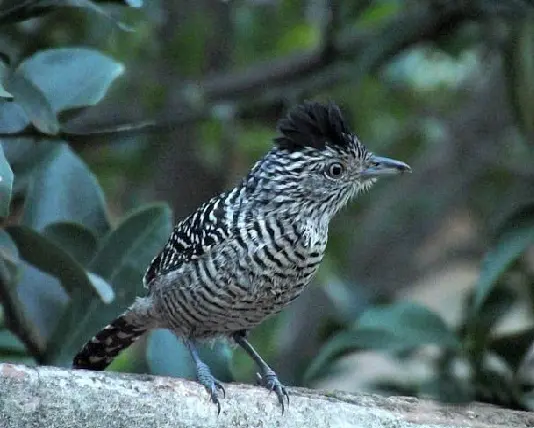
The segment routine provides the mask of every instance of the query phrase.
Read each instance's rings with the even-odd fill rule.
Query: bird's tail
[[[136,325],[129,320],[128,312],[117,318],[94,336],[90,341],[86,343],[73,359],[73,369],[85,369],[98,371],[106,368],[120,352],[128,347],[132,344],[147,330],[146,326],[141,327]]]

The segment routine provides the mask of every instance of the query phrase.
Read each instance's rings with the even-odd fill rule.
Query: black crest
[[[299,150],[305,147],[312,147],[318,149],[324,149],[327,143],[331,145],[335,145],[343,147],[348,145],[351,138],[347,136],[350,132],[343,118],[339,107],[333,103],[323,104],[316,102],[306,102],[297,106],[290,110],[287,116],[278,121],[278,131],[282,134],[273,141],[279,148],[294,151]]]

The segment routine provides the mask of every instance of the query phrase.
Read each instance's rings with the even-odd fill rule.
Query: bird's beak
[[[369,159],[369,166],[360,173],[361,176],[368,177],[375,177],[387,175],[395,175],[412,171],[410,166],[403,162],[383,157],[373,156]]]

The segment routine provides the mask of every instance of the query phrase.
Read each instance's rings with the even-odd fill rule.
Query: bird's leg
[[[221,409],[218,390],[220,389],[225,397],[225,390],[222,384],[212,374],[207,364],[204,363],[199,357],[197,349],[191,340],[187,340],[186,344],[196,365],[197,382],[204,386],[210,395],[212,402],[216,404],[218,409],[218,415]]]
[[[260,371],[257,375],[259,383],[270,391],[274,391],[276,393],[278,400],[282,407],[282,412],[284,412],[284,397],[286,398],[289,405],[289,396],[286,388],[280,382],[276,374],[262,358],[248,341],[246,338],[246,331],[239,331],[233,334],[233,338],[238,345],[242,347],[249,356],[254,360]]]

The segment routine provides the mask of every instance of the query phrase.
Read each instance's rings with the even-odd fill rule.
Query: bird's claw
[[[219,389],[222,393],[222,397],[225,398],[225,389],[221,382],[215,378],[209,373],[202,373],[198,380],[201,385],[203,385],[209,394],[212,402],[217,405],[218,414],[220,414],[221,408],[219,397]]]
[[[279,381],[275,372],[270,370],[263,374],[256,373],[256,377],[258,384],[268,389],[270,393],[274,391],[277,396],[279,402],[282,407],[282,415],[284,412],[284,396],[287,400],[287,404],[289,405],[289,395],[285,386]]]
[[[213,381],[213,382],[215,386],[216,390],[221,390],[223,395],[223,398],[225,398],[225,389],[221,382],[214,378]]]

